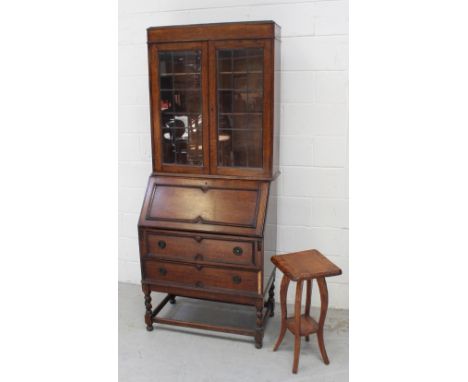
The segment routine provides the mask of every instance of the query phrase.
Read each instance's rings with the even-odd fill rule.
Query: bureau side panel
[[[270,285],[271,279],[275,275],[273,275],[275,267],[271,261],[271,257],[276,254],[277,236],[277,191],[278,177],[270,183],[269,197],[264,233],[263,248],[264,276],[263,289],[264,287],[263,294],[267,293]]]
[[[275,39],[274,42],[274,97],[273,120],[273,164],[272,168],[275,175],[279,170],[279,159],[280,154],[279,150],[280,140],[280,124],[281,102],[281,97],[280,99],[281,91],[281,83],[280,79],[281,69],[281,44],[279,39]]]

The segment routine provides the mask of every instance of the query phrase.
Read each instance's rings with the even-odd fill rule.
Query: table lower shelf
[[[318,331],[319,327],[318,323],[311,317],[309,316],[301,315],[300,330],[300,335],[302,336],[306,336],[310,334],[314,333]],[[297,325],[296,324],[296,318],[294,317],[290,317],[288,318],[287,319],[287,328],[294,334],[296,334],[297,330],[296,329]]]

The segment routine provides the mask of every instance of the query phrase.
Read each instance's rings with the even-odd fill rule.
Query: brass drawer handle
[[[159,268],[159,273],[164,276],[167,274],[167,270],[164,268]]]
[[[236,275],[237,276],[233,276],[232,281],[233,279],[234,284],[240,284],[241,282],[241,277]]]
[[[195,267],[199,272],[203,267],[204,266],[200,264],[196,264]]]
[[[195,284],[195,286],[200,288],[204,287],[203,283],[201,281],[197,281]]]
[[[236,254],[234,255],[239,256],[243,254],[243,251],[241,247],[237,247],[237,246],[233,248],[233,254]]]
[[[159,242],[158,240],[158,244],[159,248],[164,249],[166,246],[166,242],[164,240],[160,240]]]
[[[194,258],[194,260],[199,261],[203,261],[203,255],[199,254],[196,254]]]

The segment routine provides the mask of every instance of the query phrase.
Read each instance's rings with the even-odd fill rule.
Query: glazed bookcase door
[[[267,175],[271,173],[272,107],[273,77],[272,48],[271,41],[265,40],[246,40],[234,41],[224,41],[210,42],[210,97],[211,101],[210,118],[210,153],[211,172],[215,174],[249,176]]]
[[[209,147],[208,88],[208,48],[207,43],[197,43],[175,43],[149,44],[149,55],[152,119],[152,132],[153,166],[155,171],[182,173],[209,173]]]

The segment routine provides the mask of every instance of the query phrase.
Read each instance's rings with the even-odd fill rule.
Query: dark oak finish
[[[145,321],[148,331],[153,330],[153,323],[212,330],[255,337],[255,346],[261,349],[266,319],[274,315],[274,266],[270,260],[276,250],[276,239],[279,115],[280,27],[271,21],[252,22],[156,27],[147,29],[148,41],[153,171],[149,179],[138,225],[142,285],[145,298]],[[255,328],[250,330],[163,318],[157,316],[167,303],[175,304],[177,296],[246,305],[255,309]],[[151,291],[168,294],[154,310],[151,304]]]
[[[202,232],[252,236],[262,237],[267,205],[269,182],[237,180],[166,177],[150,177],[143,207],[144,214],[141,214],[139,225],[149,227]]]
[[[274,347],[273,351],[277,350],[283,339],[287,328],[291,331],[295,338],[294,348],[293,373],[297,373],[299,361],[301,338],[303,336],[309,341],[309,334],[317,333],[318,343],[322,358],[325,364],[329,364],[329,359],[325,347],[323,330],[328,307],[328,292],[325,277],[340,275],[342,271],[324,256],[316,250],[310,250],[283,255],[273,256],[271,260],[283,273],[280,295],[282,314],[281,327],[279,336]],[[316,279],[318,284],[320,295],[321,304],[319,322],[315,321],[310,315],[310,310],[312,287],[312,279]],[[295,309],[294,316],[288,318],[286,303],[287,291],[291,279],[297,282],[296,286]],[[304,314],[301,314],[301,307],[302,289],[304,281],[306,282],[306,302]]]
[[[273,100],[274,58],[272,40],[232,40],[228,41],[217,41],[210,44],[210,94],[215,96],[218,86],[216,68],[216,57],[215,53],[217,49],[263,48],[264,52],[263,73],[263,118],[261,139],[263,148],[262,159],[263,166],[259,168],[222,167],[218,165],[218,131],[219,127],[217,122],[218,110],[219,105],[215,103],[211,105],[210,122],[211,129],[210,140],[211,155],[210,160],[211,172],[222,175],[261,176],[272,176],[273,159],[272,150],[273,132],[274,132],[272,120],[274,109]]]
[[[143,266],[145,275],[150,279],[158,280],[156,282],[163,285],[176,285],[193,287],[208,290],[229,289],[238,292],[246,291],[255,294],[258,290],[258,279],[257,272],[230,268],[222,268],[197,264],[190,264],[171,262],[146,260]]]
[[[259,22],[233,23],[172,27],[157,27],[148,29],[148,48],[149,60],[152,132],[153,171],[158,173],[207,174],[230,176],[272,178],[278,170],[279,100],[280,45],[279,40],[280,29],[273,21]],[[174,89],[171,100],[160,99],[160,67],[159,52],[200,52],[201,56],[200,65],[202,104],[201,110],[203,142],[203,165],[199,166],[163,163],[162,136],[172,129],[161,126],[161,116],[164,109],[184,95],[179,93]],[[261,115],[262,126],[260,143],[253,135],[254,130],[245,125],[237,126],[234,130],[231,125],[226,131],[227,135],[219,132],[218,115],[219,108],[218,91],[221,87],[217,79],[218,60],[217,51],[230,50],[238,56],[246,53],[246,50],[257,48],[262,51],[262,66],[254,69],[239,65],[223,73],[231,75],[239,80],[243,80],[239,76],[246,75],[244,87],[232,89],[233,103],[243,102],[247,108],[240,113],[231,110],[230,114],[241,114],[252,122],[256,111]],[[261,144],[261,167],[218,166],[218,143],[226,139],[232,143],[235,139],[235,133],[244,143],[237,148],[241,151],[256,142]],[[262,78],[261,94],[262,106],[250,111],[253,102],[251,85],[255,83],[254,78]],[[174,110],[174,123],[184,119],[180,117],[185,112]],[[248,65],[243,56],[231,58],[236,62],[243,62]],[[174,73],[178,75],[187,73]]]
[[[257,21],[253,22],[244,22],[224,23],[204,24],[177,26],[154,27],[148,28],[147,32],[148,38],[148,43],[155,43],[179,41],[195,41],[251,39],[268,39],[280,37],[280,27],[272,21]]]
[[[255,250],[255,241],[249,241],[233,240],[228,238],[221,240],[208,238],[198,235],[162,234],[157,231],[147,231],[147,239],[148,257],[152,258],[170,260],[177,260],[189,262],[195,262],[199,264],[219,264],[240,265],[255,268],[256,261]]]
[[[150,78],[150,93],[152,116],[152,147],[153,167],[155,171],[182,173],[193,173],[206,174],[209,170],[209,157],[207,148],[209,144],[209,131],[207,123],[209,114],[208,111],[208,73],[206,69],[208,64],[207,60],[207,56],[208,47],[207,43],[195,43],[184,43],[156,45],[156,44],[149,45],[148,50]],[[161,146],[162,146],[161,138],[163,130],[161,124],[161,108],[159,72],[159,63],[157,57],[160,52],[171,51],[197,51],[201,51],[202,62],[201,63],[201,87],[202,97],[201,114],[203,122],[202,135],[203,146],[205,149],[203,152],[203,166],[198,166],[171,164],[163,163]]]

